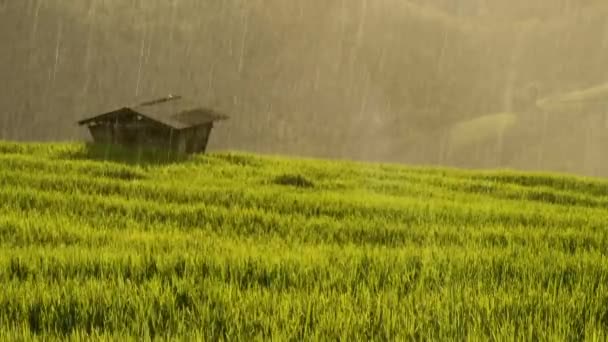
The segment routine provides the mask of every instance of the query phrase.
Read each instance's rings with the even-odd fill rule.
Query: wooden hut
[[[228,119],[228,116],[192,103],[179,96],[171,96],[138,104],[134,106],[122,108],[79,121],[78,125],[87,126],[95,143],[116,144],[131,146],[140,146],[169,149],[179,153],[204,153],[215,121]]]

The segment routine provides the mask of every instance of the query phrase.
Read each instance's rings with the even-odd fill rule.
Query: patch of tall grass
[[[107,149],[107,160],[91,147],[77,144],[18,144],[5,142],[0,144],[0,340],[109,339],[245,339],[447,340],[476,339],[605,340],[608,336],[608,198],[606,181],[551,174],[533,174],[511,171],[474,171],[282,158],[238,153],[221,153],[190,157],[183,160],[143,160],[147,155]]]

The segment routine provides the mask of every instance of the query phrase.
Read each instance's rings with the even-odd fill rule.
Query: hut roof
[[[176,129],[182,129],[221,120],[228,119],[228,116],[211,109],[200,106],[179,96],[171,96],[141,103],[132,106],[126,107],[79,121],[78,124],[83,125],[93,121],[113,116],[126,110],[131,111],[155,121]]]

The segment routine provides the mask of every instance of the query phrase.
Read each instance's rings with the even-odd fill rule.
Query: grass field
[[[27,339],[95,338],[117,340],[149,338],[268,340],[466,340],[606,340],[608,329],[608,181],[557,175],[490,171],[473,171],[267,157],[238,153],[222,153],[198,156],[176,163],[145,155],[129,156],[125,151],[98,149],[76,144],[20,144],[4,142],[0,148],[0,340]],[[128,161],[139,157],[139,165]]]

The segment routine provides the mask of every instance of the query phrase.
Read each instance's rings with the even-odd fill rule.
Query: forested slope
[[[453,1],[310,1],[304,2],[264,1],[88,1],[76,2],[30,0],[9,2],[0,13],[3,40],[11,42],[0,63],[0,106],[2,138],[38,140],[80,138],[87,136],[73,124],[79,117],[169,93],[181,94],[233,115],[233,119],[213,136],[212,147],[304,155],[439,164],[437,140],[446,126],[489,113],[518,109],[529,85],[536,84],[544,96],[606,82],[605,61],[608,57],[606,16],[608,9],[603,2],[542,1],[524,2],[479,1],[455,6]],[[575,142],[566,150],[559,148],[566,156],[580,154],[583,146]],[[552,135],[559,138],[574,125],[570,121]],[[548,144],[548,154],[557,152]]]

